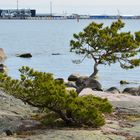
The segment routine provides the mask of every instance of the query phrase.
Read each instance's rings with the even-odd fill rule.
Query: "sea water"
[[[72,61],[76,59],[82,59],[82,57],[70,52],[70,41],[73,37],[73,33],[77,33],[83,30],[83,28],[93,21],[100,23],[104,23],[104,25],[109,25],[115,20],[81,20],[78,22],[75,20],[0,20],[0,48],[3,48],[7,56],[7,58],[4,62],[8,69],[8,74],[14,78],[19,78],[20,72],[17,70],[23,66],[28,66],[35,69],[40,71],[53,73],[56,78],[60,77],[66,79],[72,73],[78,73],[86,76],[90,75],[93,71],[93,60],[89,59],[85,59],[82,64],[74,64]],[[115,86],[119,88],[125,88],[119,85],[119,80],[125,80],[134,83],[138,84],[131,84],[126,86],[140,86],[140,67],[132,70],[124,70],[120,68],[119,64],[113,64],[110,66],[99,65],[99,70],[98,79],[104,88],[108,88],[112,86]],[[140,30],[140,20],[124,20],[126,27],[121,31],[129,31],[134,32]],[[23,53],[30,53],[34,56],[31,58],[20,58],[15,55]],[[51,55],[53,54],[61,54],[59,55]]]

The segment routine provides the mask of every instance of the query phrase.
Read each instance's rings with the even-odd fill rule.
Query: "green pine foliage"
[[[140,59],[138,56],[137,58],[139,51],[140,53],[140,31],[134,33],[134,34],[130,32],[123,32],[121,31],[125,24],[119,19],[117,19],[119,20],[114,22],[109,26],[104,26],[102,23],[100,24],[93,22],[88,25],[82,32],[73,35],[73,39],[70,42],[71,49],[70,51],[75,53],[78,54],[83,55],[83,58],[91,58],[94,62],[94,73],[90,76],[92,77],[96,76],[97,72],[98,74],[97,66],[101,64],[107,64],[109,65],[118,62],[123,69],[131,69],[135,67],[140,66]],[[78,62],[80,61],[76,61],[74,62]]]
[[[0,87],[7,93],[14,96],[19,99],[20,99],[26,103],[35,107],[36,107],[53,112],[63,120],[66,125],[73,126],[81,126],[85,125],[93,127],[98,127],[104,125],[105,121],[103,115],[103,113],[111,113],[112,109],[112,107],[108,101],[106,100],[108,99],[102,99],[98,97],[91,96],[83,96],[79,97],[76,92],[72,91],[68,92],[63,82],[58,80],[54,80],[53,76],[49,73],[39,72],[32,69],[28,67],[23,67],[20,69],[21,75],[20,80],[16,80],[11,78],[6,75],[1,75],[0,78]]]

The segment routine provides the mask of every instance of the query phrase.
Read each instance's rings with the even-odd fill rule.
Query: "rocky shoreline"
[[[80,96],[84,96],[88,94],[91,94],[95,96],[98,96],[102,98],[108,98],[108,99],[111,103],[112,104],[114,109],[114,113],[110,116],[106,116],[106,125],[97,130],[90,128],[56,128],[52,129],[47,127],[45,127],[38,121],[32,118],[31,116],[33,116],[38,112],[37,108],[34,108],[28,105],[23,103],[22,101],[11,96],[5,94],[4,92],[0,91],[0,125],[1,123],[0,130],[0,139],[3,140],[9,139],[12,140],[28,140],[26,139],[35,140],[47,140],[45,139],[54,140],[57,136],[57,140],[68,140],[72,139],[81,140],[86,138],[86,140],[98,139],[117,140],[123,140],[127,139],[130,140],[132,139],[139,140],[140,136],[140,96],[134,96],[126,94],[119,93],[113,94],[108,92],[98,91],[93,90],[89,88],[85,88],[79,95]],[[8,132],[9,130],[11,133],[11,137]]]
[[[45,139],[51,140],[55,140],[57,137],[57,140],[72,140],[70,139],[79,140],[94,140],[92,139],[99,140],[140,140],[140,86],[138,87],[125,88],[123,91],[121,91],[115,87],[112,87],[106,90],[103,89],[101,84],[95,79],[90,78],[85,76],[81,76],[78,74],[73,74],[68,77],[68,81],[65,82],[66,90],[75,90],[79,96],[85,96],[90,94],[96,96],[103,98],[107,98],[113,106],[114,112],[109,116],[105,115],[106,121],[106,125],[96,130],[92,128],[76,128],[60,127],[52,128],[44,126],[38,119],[34,119],[36,115],[41,114],[39,110],[26,104],[20,100],[6,94],[0,89],[0,140],[47,140]],[[61,77],[55,80],[65,81]],[[121,81],[124,84],[128,84],[128,82]]]
[[[64,83],[66,84],[65,85],[69,88],[72,88],[79,93],[84,89],[86,88],[90,88],[90,89],[98,91],[102,91],[111,93],[116,94],[122,93],[123,94],[128,94],[136,96],[140,96],[140,86],[136,87],[127,87],[122,91],[116,87],[111,87],[107,89],[103,89],[101,84],[100,84],[98,80],[91,78],[90,78],[87,76],[81,76],[78,74],[72,74],[68,77],[68,81]],[[127,85],[130,83],[127,81],[122,80],[121,79],[120,84]],[[65,80],[61,78],[61,80],[60,78],[57,80],[60,80],[64,81]]]

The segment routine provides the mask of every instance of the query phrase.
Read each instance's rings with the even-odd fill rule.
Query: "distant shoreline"
[[[31,17],[0,17],[0,20],[78,20],[76,21],[81,20],[89,20],[87,19],[92,20],[90,19],[94,20],[92,19],[97,20],[95,19],[100,20],[98,19],[102,20],[106,20],[104,19],[110,20],[117,19],[121,19],[125,20],[124,19],[128,20],[129,18],[129,20],[140,19],[140,16],[120,16],[114,15],[116,16],[106,15],[99,15],[85,16],[87,15],[83,16],[82,15],[68,16],[43,16],[37,15],[39,16]]]

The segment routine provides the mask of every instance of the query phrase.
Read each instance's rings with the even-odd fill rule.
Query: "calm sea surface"
[[[92,60],[87,59],[81,64],[72,64],[72,60],[80,58],[81,57],[69,52],[70,49],[69,42],[72,37],[73,33],[77,33],[80,31],[91,22],[94,20],[80,20],[78,23],[76,20],[38,20],[34,21],[28,20],[29,21],[21,20],[0,20],[0,48],[3,48],[7,55],[7,58],[4,63],[8,68],[9,75],[15,78],[19,77],[18,69],[22,66],[29,66],[37,70],[45,72],[49,72],[53,73],[55,77],[62,77],[66,79],[72,73],[79,73],[82,75],[90,75],[93,69],[93,65]],[[132,70],[122,70],[118,64],[114,64],[110,66],[105,66],[103,65],[99,67],[99,80],[102,84],[104,89],[112,86],[116,86],[123,89],[119,84],[119,80],[127,80],[131,82],[135,82],[139,84],[132,84],[128,86],[136,86],[140,85],[140,68],[136,68]],[[130,31],[134,32],[135,31],[140,30],[140,20],[123,20],[126,24],[125,31]],[[34,56],[30,59],[24,59],[15,56],[22,53],[28,53],[29,51]],[[102,22],[106,25],[109,25],[113,20],[96,20],[94,21],[99,23]],[[62,55],[52,55],[52,53],[59,53]]]

